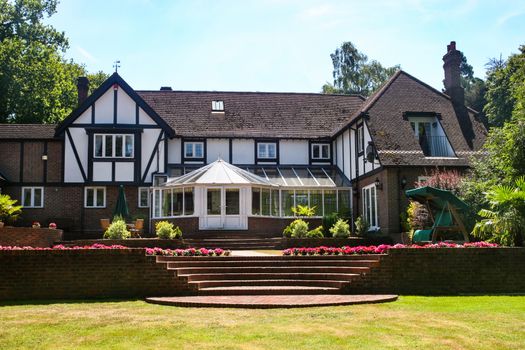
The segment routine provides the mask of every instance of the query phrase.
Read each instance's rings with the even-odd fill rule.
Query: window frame
[[[184,140],[182,149],[183,155],[183,159],[186,160],[203,160],[205,157],[205,142],[203,141],[185,141]],[[201,144],[202,156],[199,157],[195,156],[196,150],[196,146],[197,144]],[[192,152],[191,156],[188,156],[186,152],[186,146],[191,144],[192,148]]]
[[[84,189],[84,208],[89,209],[95,209],[106,208],[107,190],[105,186],[86,186]],[[87,194],[89,190],[93,190],[94,191],[93,196],[93,205],[88,205],[87,200],[89,199],[88,198]],[[101,190],[102,190],[103,196],[103,205],[98,207],[97,202],[98,195],[97,193]]]
[[[223,112],[225,111],[224,106],[224,100],[212,100],[212,104],[211,111],[214,112]]]
[[[131,133],[93,133],[93,159],[133,159],[135,156],[135,134]],[[112,149],[111,156],[106,156],[106,141],[108,136],[112,137],[111,138],[111,145]],[[121,155],[117,157],[116,140],[118,136],[122,137]],[[126,157],[126,139],[129,137],[131,140],[131,155]],[[97,137],[101,137],[102,141],[101,150],[101,155],[97,155]]]
[[[40,186],[23,186],[21,190],[21,201],[23,208],[44,208],[44,187]],[[31,204],[28,206],[24,206],[25,200],[25,192],[26,188],[31,190],[30,195],[30,200]],[[41,190],[40,205],[35,205],[35,194],[34,196],[35,190]]]
[[[356,131],[356,142],[357,146],[356,148],[358,155],[364,154],[364,148],[365,150],[364,143],[364,138],[365,140],[364,133],[364,124],[361,124],[357,126]]]
[[[311,160],[314,161],[330,161],[331,159],[331,144],[326,142],[327,143],[321,142],[314,142],[316,143],[311,143],[310,147],[311,153]],[[319,146],[319,157],[315,157],[314,154],[314,149]],[[322,150],[325,146],[327,149],[327,157],[323,157],[322,154]]]
[[[150,206],[150,188],[148,187],[139,187],[138,190],[138,196],[137,207],[140,208],[149,208]],[[142,191],[144,191],[144,190],[147,192],[146,197],[146,202],[147,202],[146,206],[142,205],[142,199],[143,195]]]
[[[377,207],[378,199],[378,195],[377,186],[374,184],[362,187],[363,207],[363,215],[366,220],[370,225],[371,230],[377,229],[380,227],[379,224],[378,205]],[[373,188],[374,190],[375,200],[373,201],[374,206],[373,210],[375,223],[373,224],[369,218],[372,218],[372,213],[367,213],[367,205],[368,201],[372,198],[371,194]],[[370,196],[366,193],[370,190]],[[372,207],[370,204],[370,208],[372,211]]]
[[[275,141],[261,141],[256,143],[256,149],[257,153],[256,155],[257,160],[264,161],[276,161],[278,157],[278,149],[277,142]],[[273,145],[274,149],[274,157],[270,157],[268,153],[268,146],[271,146],[269,145]],[[261,146],[264,146],[266,154],[268,155],[262,156],[261,156]]]

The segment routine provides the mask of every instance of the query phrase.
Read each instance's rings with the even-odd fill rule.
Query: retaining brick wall
[[[63,231],[58,229],[39,228],[15,227],[5,227],[0,229],[0,246],[16,246],[49,247],[53,246],[54,242],[62,239],[63,235]]]
[[[374,269],[364,278],[349,286],[347,293],[391,293],[409,295],[447,295],[470,294],[511,293],[525,293],[525,248],[485,248],[481,249],[469,248],[440,248],[438,249],[391,249],[387,255],[382,256],[380,266]]]
[[[163,264],[157,264],[154,257],[145,256],[144,249],[121,249],[117,250],[64,250],[42,251],[0,251],[0,300],[55,299],[114,298],[129,298],[151,296],[179,295],[188,293],[181,280],[175,277],[173,272],[168,271]]]
[[[96,244],[102,244],[110,246],[113,245],[121,245],[126,247],[135,248],[153,248],[157,247],[165,249],[175,249],[184,247],[183,241],[179,239],[167,239],[145,238],[132,238],[128,239],[105,239],[83,240],[65,241],[57,242],[57,244],[62,244],[69,247],[78,246],[84,246]]]

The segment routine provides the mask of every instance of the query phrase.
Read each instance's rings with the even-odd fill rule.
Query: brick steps
[[[277,249],[281,246],[282,240],[281,238],[268,238],[240,237],[238,238],[207,238],[189,239],[185,238],[183,242],[187,247],[202,248],[202,247],[209,248],[219,248],[231,250],[265,250]]]
[[[341,290],[363,275],[369,272],[371,268],[378,266],[380,262],[378,255],[357,256],[239,256],[217,257],[185,257],[157,256],[157,263],[162,264],[177,277],[187,283],[188,289],[199,295],[219,296],[224,295],[285,295],[340,294]]]

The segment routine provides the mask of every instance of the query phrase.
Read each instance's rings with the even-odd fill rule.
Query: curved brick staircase
[[[379,255],[367,255],[365,256],[295,256],[197,257],[173,257],[157,256],[157,263],[165,265],[168,270],[172,270],[176,276],[187,284],[191,292],[198,295],[276,295],[305,294],[340,294],[343,288],[350,287],[352,282],[369,272],[371,267],[379,266]]]
[[[211,248],[219,247],[223,249],[234,250],[255,250],[280,249],[282,241],[282,236],[278,235],[258,233],[260,234],[235,231],[211,231],[201,232],[193,234],[189,233],[184,235],[183,243],[187,247],[202,248],[200,247]]]

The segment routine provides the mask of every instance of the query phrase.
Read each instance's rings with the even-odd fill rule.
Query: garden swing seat
[[[434,233],[441,231],[449,231],[454,230],[459,228],[453,224],[452,215],[449,208],[448,208],[448,204],[443,207],[439,215],[437,216],[431,229],[419,230],[415,230],[413,237],[413,242],[417,243],[420,242],[430,241],[434,241],[433,237]],[[446,212],[445,209],[448,209]]]

